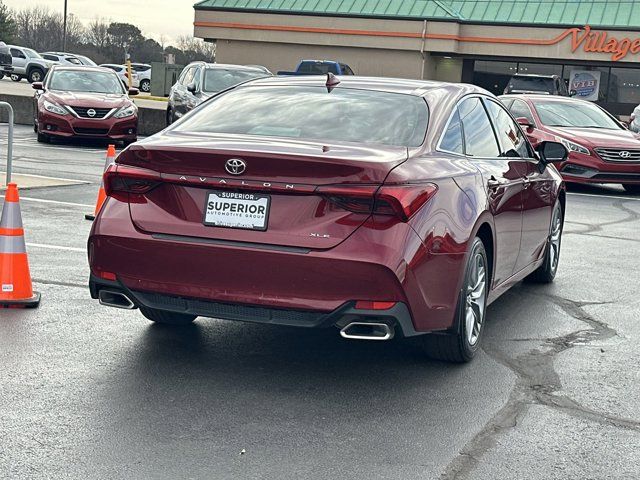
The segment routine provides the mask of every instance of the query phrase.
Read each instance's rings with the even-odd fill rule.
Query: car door
[[[12,62],[14,69],[14,73],[22,75],[26,74],[26,70],[27,58],[25,54],[19,49],[15,48],[11,48],[10,50],[12,58]]]
[[[497,286],[509,279],[513,274],[519,254],[522,230],[522,203],[524,168],[522,158],[504,156],[486,109],[480,97],[475,96],[464,99],[457,107],[463,131],[465,153],[482,174],[488,199],[488,208],[494,217],[495,237],[495,266],[493,274],[493,285]]]
[[[522,233],[518,258],[515,267],[515,272],[522,270],[541,257],[547,240],[553,202],[553,179],[547,170],[539,161],[534,151],[516,122],[507,112],[505,108],[497,102],[489,99],[484,101],[490,114],[502,149],[502,155],[511,156],[517,155],[521,160],[521,166],[523,171],[522,210]]]

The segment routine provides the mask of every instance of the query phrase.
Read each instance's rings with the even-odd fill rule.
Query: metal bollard
[[[12,164],[13,142],[14,116],[14,112],[12,107],[9,103],[5,102],[0,102],[0,107],[5,107],[8,111],[8,134],[7,157],[6,180],[6,185],[8,185],[11,181]]]

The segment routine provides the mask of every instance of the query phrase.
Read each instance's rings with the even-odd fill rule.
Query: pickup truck
[[[277,75],[289,76],[302,75],[326,75],[327,73],[331,73],[335,75],[355,75],[352,69],[346,64],[334,61],[318,60],[302,60],[298,65],[295,71],[278,71]]]

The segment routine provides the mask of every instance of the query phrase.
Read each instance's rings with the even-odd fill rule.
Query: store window
[[[517,73],[517,62],[482,61],[475,61],[473,83],[497,95],[503,94],[506,87],[511,76]]]
[[[609,86],[609,90],[608,101],[614,103],[621,103],[640,104],[640,70],[636,69],[620,68],[611,68],[611,78]]]

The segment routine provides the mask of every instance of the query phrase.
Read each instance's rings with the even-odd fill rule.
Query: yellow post
[[[127,62],[128,82],[128,86],[130,90],[132,87],[132,73],[131,62],[130,58],[127,58]]]

